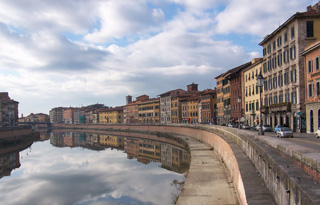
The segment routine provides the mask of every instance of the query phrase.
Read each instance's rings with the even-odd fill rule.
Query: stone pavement
[[[209,147],[198,141],[192,138],[178,136],[184,138],[186,142],[188,142],[191,153],[191,161],[189,171],[184,187],[183,191],[180,196],[177,203],[179,205],[196,205],[205,204],[203,205],[212,204],[222,205],[227,204],[239,204],[236,192],[231,179],[228,175],[228,171],[219,158]]]

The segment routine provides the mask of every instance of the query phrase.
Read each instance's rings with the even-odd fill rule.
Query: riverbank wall
[[[277,204],[320,204],[319,190],[319,184],[313,184],[312,178],[305,174],[291,163],[287,161],[271,147],[261,141],[250,138],[240,133],[235,133],[230,129],[217,126],[210,126],[210,128],[203,126],[172,125],[168,126],[164,125],[126,125],[122,124],[112,125],[71,125],[57,124],[52,126],[53,129],[60,128],[87,129],[125,131],[159,132],[176,134],[189,136],[213,147],[215,151],[221,158],[228,170],[238,195],[239,200],[241,204],[252,204],[253,201],[257,202],[254,194],[255,190],[250,187],[250,176],[246,176],[239,165],[236,157],[230,145],[221,135],[230,138],[243,150],[250,159],[263,179],[270,192],[273,196]]]

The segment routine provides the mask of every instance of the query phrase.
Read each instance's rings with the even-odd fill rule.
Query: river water
[[[68,132],[55,132],[41,135],[43,141],[34,142],[31,147],[19,152],[12,152],[0,156],[0,204],[60,204],[172,204],[179,193],[179,183],[185,180],[184,176],[189,166],[190,157],[184,147],[171,139],[148,135],[132,136],[118,135],[105,133],[101,134]]]

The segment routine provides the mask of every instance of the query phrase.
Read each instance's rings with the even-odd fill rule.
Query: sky
[[[297,12],[306,11],[306,7],[315,4],[318,0],[167,0],[27,0],[0,0],[0,92],[9,92],[10,97],[19,102],[19,114],[42,113],[49,114],[50,109],[57,107],[79,107],[97,103],[112,107],[125,105],[125,97],[130,94],[134,99],[139,96],[145,94],[153,98],[165,92],[179,88],[185,89],[188,84],[197,83],[200,90],[216,87],[215,77],[233,68],[262,56],[262,48],[258,45],[264,38]]]

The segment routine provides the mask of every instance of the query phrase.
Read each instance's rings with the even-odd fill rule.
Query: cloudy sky
[[[19,102],[19,113],[26,115],[33,113],[48,113],[51,108],[60,106],[75,107],[97,103],[113,106],[125,105],[125,96],[130,95],[136,97],[145,94],[154,97],[167,91],[179,88],[186,89],[186,85],[193,82],[199,84],[199,90],[216,87],[215,76],[262,55],[262,49],[258,44],[265,36],[274,30],[297,11],[305,11],[308,5],[314,5],[318,0],[167,0],[27,0],[0,0],[0,92],[9,92],[10,97]]]

